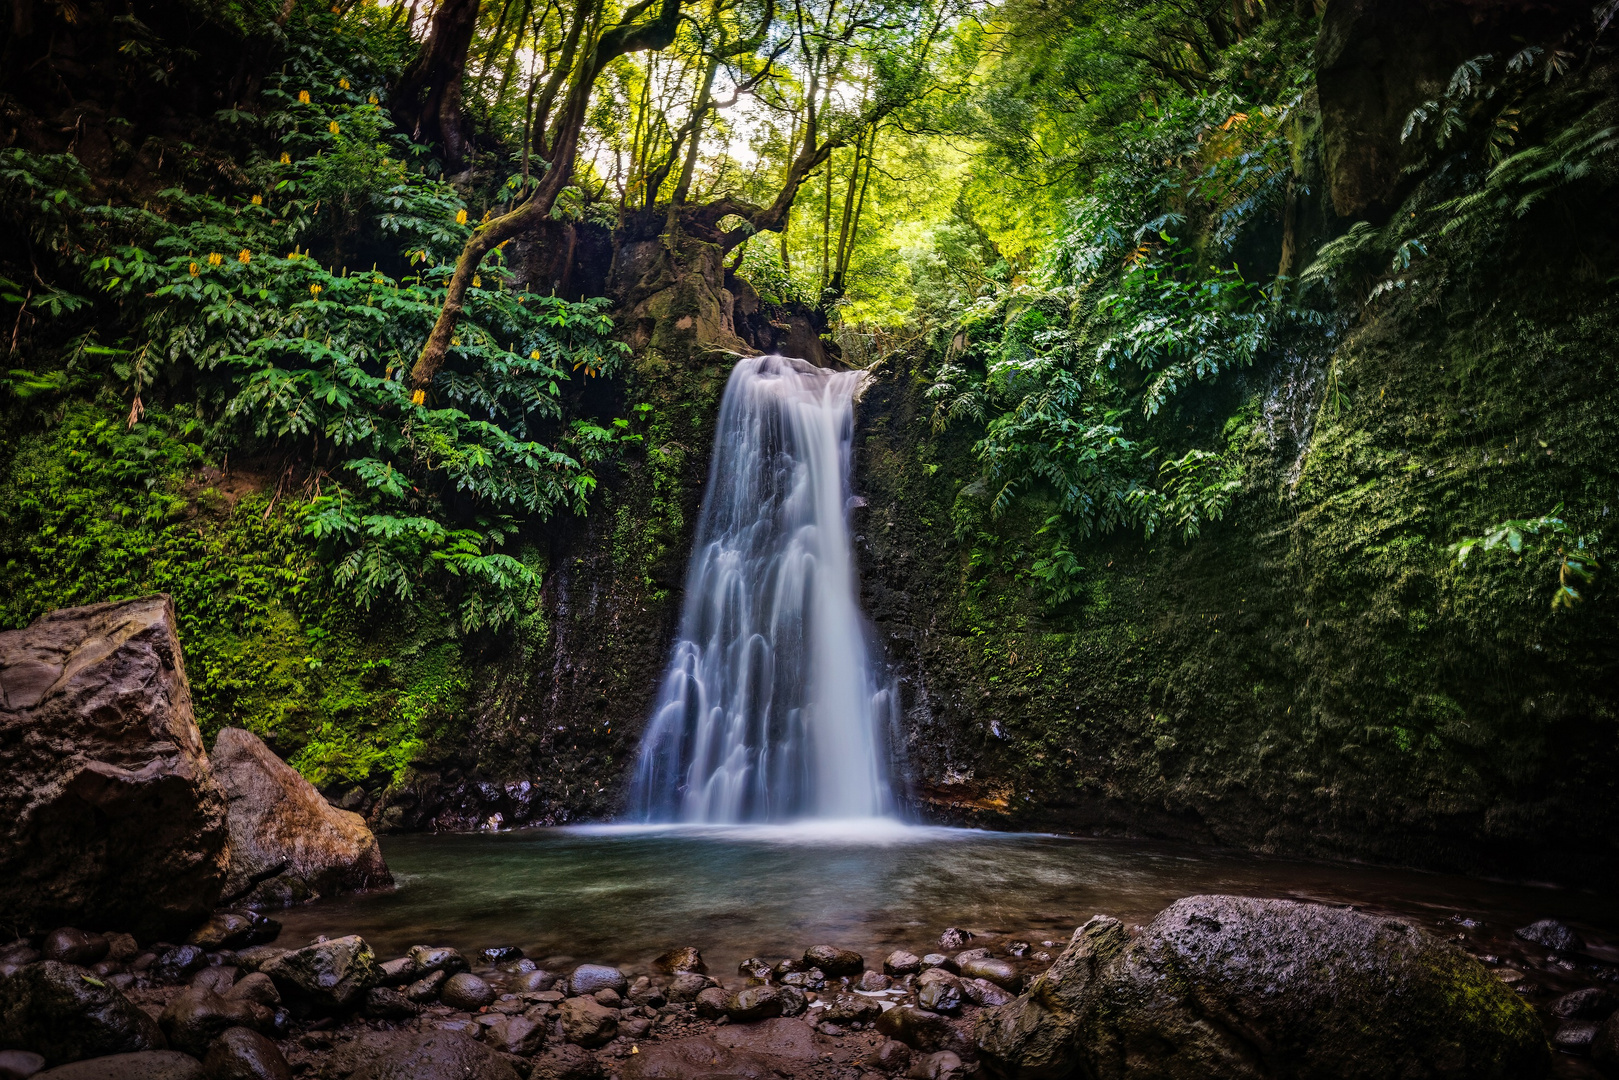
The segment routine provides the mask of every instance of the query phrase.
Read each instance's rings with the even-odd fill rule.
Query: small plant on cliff
[[[1530,519],[1513,519],[1490,526],[1482,536],[1465,538],[1449,546],[1459,566],[1465,567],[1475,549],[1486,553],[1506,551],[1521,558],[1525,551],[1538,545],[1551,549],[1557,558],[1558,586],[1551,603],[1553,610],[1572,607],[1585,599],[1585,593],[1595,582],[1602,565],[1593,550],[1597,541],[1596,535],[1577,533],[1560,515],[1562,508],[1561,503],[1549,514]]]

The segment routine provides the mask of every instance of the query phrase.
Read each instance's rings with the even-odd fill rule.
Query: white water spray
[[[724,823],[876,817],[892,811],[886,748],[894,694],[875,672],[859,607],[847,517],[854,395],[863,373],[826,371],[800,360],[772,356],[741,359],[732,371],[721,407],[711,466],[690,566],[679,635],[642,746],[631,793],[631,812],[643,820]]]

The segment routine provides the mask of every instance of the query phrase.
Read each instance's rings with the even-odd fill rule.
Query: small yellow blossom
[[[290,165],[292,162],[290,157],[290,153],[283,152],[280,158],[280,163],[284,165]]]
[[[311,99],[309,92],[306,90],[299,92],[298,99],[300,103],[310,103]]]
[[[458,225],[463,225],[467,223],[468,219],[467,211],[463,208],[458,211],[455,220]]]
[[[379,98],[374,94],[370,94],[368,100],[371,105],[379,105]]]
[[[238,260],[241,264],[246,265],[250,263],[251,259],[251,254],[249,250],[244,248],[238,253]]]
[[[310,285],[310,291],[313,297],[319,298],[318,297],[323,288],[318,282]]]
[[[340,88],[346,90],[350,89],[350,82],[345,78],[341,78],[339,81]]]
[[[336,136],[340,131],[340,127],[337,121],[334,120],[329,123],[329,131]]]
[[[541,355],[540,350],[536,349],[531,352],[531,359],[537,361],[541,359]]]
[[[195,277],[199,275],[200,271],[199,263],[192,261],[189,266],[189,272],[191,276]]]
[[[412,393],[411,404],[419,406],[423,405],[425,401],[425,390],[418,389]]]
[[[251,204],[257,206],[262,205],[262,195],[256,194],[251,197]]]
[[[475,274],[472,280],[472,287],[481,287],[481,275]]]
[[[207,259],[210,266],[217,267],[222,265],[223,261],[223,256],[219,253],[210,253]]]

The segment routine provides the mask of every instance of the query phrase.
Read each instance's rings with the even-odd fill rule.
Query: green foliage
[[[1521,558],[1527,548],[1538,543],[1553,550],[1558,560],[1558,587],[1552,599],[1552,610],[1572,607],[1586,599],[1580,590],[1593,584],[1602,565],[1593,550],[1599,540],[1596,534],[1579,534],[1559,515],[1563,509],[1560,503],[1550,514],[1530,519],[1511,519],[1489,527],[1482,536],[1465,538],[1451,545],[1448,550],[1453,553],[1459,566],[1465,566],[1473,550],[1480,550],[1486,554],[1503,549]]]

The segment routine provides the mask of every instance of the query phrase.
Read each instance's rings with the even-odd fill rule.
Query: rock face
[[[238,727],[220,731],[209,761],[227,801],[230,842],[229,874],[224,888],[226,896],[268,906],[281,906],[332,893],[387,885],[393,883],[373,834],[359,815],[332,807],[303,777],[276,756],[258,737]]]
[[[22,629],[0,633],[0,920],[42,932],[64,923],[116,927],[159,937],[200,920],[215,905],[225,877],[227,837],[224,800],[209,770],[193,711],[172,604],[162,596],[58,610]]]
[[[165,1039],[154,1020],[117,990],[87,982],[81,969],[53,961],[44,961],[26,966],[8,978],[0,979],[0,1049],[28,1049],[44,1056],[48,1064],[60,1064],[98,1056],[166,1048]]]
[[[319,943],[282,954],[263,966],[260,971],[270,977],[279,993],[290,1000],[304,1002],[321,1012],[340,1012],[356,1007],[380,978],[373,952],[362,938],[353,935]]]
[[[1438,1076],[1487,1080],[1543,1076],[1551,1065],[1545,1039],[1535,1013],[1475,960],[1406,923],[1318,905],[1222,896],[1184,898],[1166,910],[1132,943],[1117,921],[1098,917],[1079,930],[1068,949],[1025,995],[980,1017],[976,1038],[985,1063],[996,1076],[1052,1079],[1080,1069],[1097,1080],[1200,1077],[1275,1078]]]

